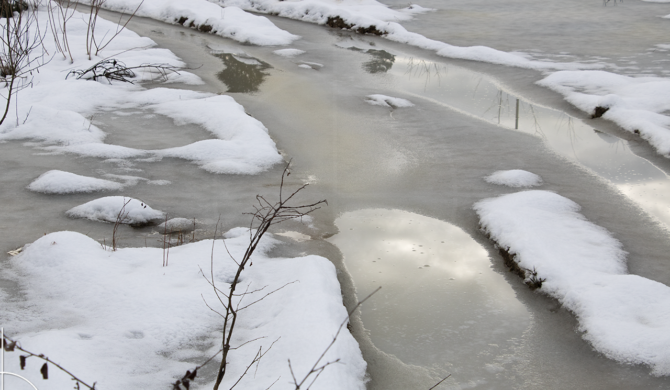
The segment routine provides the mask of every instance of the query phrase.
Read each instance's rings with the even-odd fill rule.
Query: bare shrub
[[[5,83],[6,89],[5,96],[6,102],[0,124],[4,122],[9,111],[12,96],[31,85],[32,79],[32,73],[45,64],[45,54],[43,43],[44,36],[40,34],[37,24],[36,4],[30,5],[22,1],[0,0],[0,14],[4,16],[0,20],[0,81]]]

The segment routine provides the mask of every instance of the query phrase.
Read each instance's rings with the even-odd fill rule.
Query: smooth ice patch
[[[365,100],[368,104],[392,108],[400,108],[413,107],[414,105],[413,103],[405,99],[378,94],[374,94],[372,95],[368,95]]]
[[[514,169],[516,170],[507,170],[497,171],[485,178],[485,181],[493,184],[509,186],[510,187],[532,187],[541,185],[543,181],[539,175],[523,170]]]
[[[84,176],[68,172],[57,170],[52,170],[42,174],[30,184],[26,187],[31,191],[49,194],[62,194],[87,193],[101,191],[120,190],[124,188],[123,184],[113,181]]]
[[[533,190],[483,200],[473,205],[484,231],[502,248],[506,248],[520,268],[537,272],[536,277],[546,279],[539,290],[555,298],[565,307],[574,313],[579,323],[579,329],[596,350],[615,360],[624,363],[649,365],[654,375],[670,375],[670,287],[639,276],[627,274],[626,255],[621,244],[605,229],[588,221],[579,211],[580,205],[553,192]]]
[[[73,218],[83,218],[95,221],[116,223],[118,217],[122,223],[127,224],[142,224],[161,219],[165,214],[161,211],[153,209],[142,201],[132,198],[121,196],[110,196],[97,199],[75,207],[67,211],[66,215]]]

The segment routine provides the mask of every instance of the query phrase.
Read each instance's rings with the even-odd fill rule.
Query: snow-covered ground
[[[220,304],[204,277],[213,274],[217,288],[225,291],[238,266],[229,257],[221,240],[207,240],[170,248],[167,267],[161,266],[165,253],[160,248],[121,248],[114,252],[104,249],[97,241],[78,233],[65,231],[48,234],[26,247],[21,254],[13,258],[7,275],[19,284],[24,300],[3,303],[3,324],[5,332],[20,340],[22,348],[47,355],[89,384],[96,381],[99,389],[163,389],[216,353],[221,347],[221,317],[206,307],[205,301],[215,310],[221,310]],[[242,299],[242,307],[281,287],[285,287],[239,313],[226,377],[223,383],[224,388],[231,388],[260,349],[268,352],[239,385],[246,389],[265,389],[277,380],[273,388],[290,389],[289,358],[297,379],[302,379],[324,351],[347,315],[342,300],[334,266],[324,257],[270,258],[266,254],[278,242],[267,235],[256,249],[252,266],[244,270],[239,291],[264,289]],[[356,341],[345,328],[325,357],[323,363],[339,359],[342,364],[334,364],[322,373],[314,389],[364,389],[365,365]],[[73,384],[69,377],[52,367],[48,381],[42,381],[39,370],[43,363],[29,357],[24,371],[19,368],[18,352],[6,353],[5,371],[22,374],[43,389],[70,388]],[[225,234],[226,247],[235,258],[241,259],[249,241],[248,230],[239,228]],[[198,378],[196,388],[212,388],[211,379]],[[209,266],[213,255],[213,272]]]
[[[505,250],[525,273],[527,282],[533,283],[542,280],[540,291],[554,297],[577,317],[582,337],[590,342],[594,348],[608,357],[624,363],[649,365],[654,375],[663,376],[670,375],[670,287],[636,275],[627,274],[626,253],[619,242],[605,229],[588,221],[579,211],[581,207],[574,202],[553,192],[534,190],[520,192],[483,200],[474,205],[483,230],[501,248]]]
[[[541,185],[543,181],[540,176],[528,171],[517,169],[513,170],[497,171],[485,178],[486,181],[493,184],[509,186],[510,187],[532,187]]]

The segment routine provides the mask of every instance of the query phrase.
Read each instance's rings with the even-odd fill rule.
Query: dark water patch
[[[367,72],[372,74],[379,73],[385,73],[392,69],[396,56],[384,50],[380,50],[372,49],[364,50],[354,46],[347,49],[349,50],[366,53],[372,56],[372,59],[362,64],[363,69]]]
[[[228,53],[215,53],[213,55],[221,59],[225,65],[225,69],[217,73],[217,78],[225,84],[228,88],[228,93],[245,93],[258,92],[260,86],[269,74],[266,70],[272,68],[268,63],[249,57],[243,57]]]

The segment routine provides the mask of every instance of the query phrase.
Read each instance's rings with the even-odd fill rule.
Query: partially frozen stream
[[[368,388],[381,390],[430,388],[441,376],[453,375],[441,388],[522,389],[662,389],[670,386],[669,379],[650,377],[648,368],[618,364],[593,351],[578,333],[573,316],[542,295],[529,291],[516,276],[508,273],[490,242],[479,232],[473,202],[515,190],[486,183],[482,178],[499,169],[527,169],[542,176],[547,190],[555,191],[581,204],[586,217],[611,231],[629,253],[630,272],[670,284],[668,233],[658,222],[670,224],[667,201],[660,192],[668,190],[670,164],[657,166],[631,152],[628,143],[598,128],[599,121],[587,122],[512,93],[492,76],[462,68],[468,63],[449,61],[374,37],[365,37],[274,17],[275,25],[304,37],[292,46],[307,52],[296,59],[273,55],[275,48],[246,46],[177,26],[136,18],[128,26],[181,56],[207,84],[188,88],[220,93],[230,92],[249,114],[264,122],[285,158],[293,158],[295,183],[309,182],[308,198],[327,198],[330,206],[315,215],[315,227],[289,226],[289,237],[312,237],[297,249],[326,255],[338,266],[345,302],[348,306],[381,284],[383,288],[352,321],[352,329],[361,346],[371,377]],[[88,200],[89,195],[52,196],[30,193],[23,187],[52,166],[84,175],[125,174],[146,178],[128,191],[174,216],[194,217],[210,228],[220,212],[226,227],[245,225],[246,218],[240,215],[253,203],[253,194],[275,191],[278,168],[256,176],[208,174],[187,161],[166,158],[163,162],[95,159],[43,154],[27,145],[0,144],[2,165],[17,168],[2,178],[3,226],[7,249],[12,249],[48,231],[67,229],[86,232],[97,239],[109,234],[109,225],[65,218],[62,211]],[[110,134],[106,142],[152,149],[183,145],[209,136],[196,126],[177,126],[166,118],[137,110],[97,113],[93,123]],[[365,104],[366,95],[381,93],[411,100],[416,107],[392,109]],[[123,230],[124,245],[143,245],[145,237],[155,241],[151,227],[140,231]],[[540,78],[535,72],[506,69],[519,77]],[[553,94],[537,87],[532,93],[550,98]],[[160,180],[172,182],[166,187],[148,183]],[[138,142],[132,129],[145,129]],[[307,63],[324,65],[307,68],[298,66]]]

